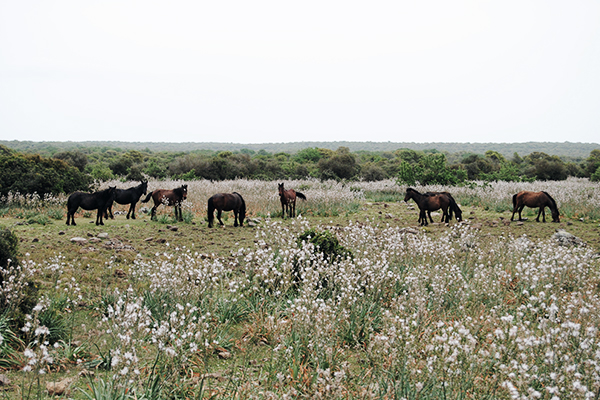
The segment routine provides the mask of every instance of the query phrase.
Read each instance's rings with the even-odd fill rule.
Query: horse
[[[522,191],[512,196],[513,206],[513,213],[511,217],[512,222],[516,211],[519,215],[519,221],[522,221],[521,214],[524,207],[527,206],[531,208],[535,208],[539,207],[539,211],[535,222],[539,222],[540,213],[543,218],[543,222],[545,222],[545,207],[549,207],[552,215],[552,222],[560,222],[558,208],[554,199],[545,191],[538,192]]]
[[[173,206],[175,211],[175,216],[177,220],[181,221],[183,220],[182,215],[181,204],[187,197],[187,184],[171,190],[167,189],[158,189],[148,194],[146,198],[141,203],[146,203],[152,198],[154,202],[151,212],[151,220],[155,218],[156,210],[159,205],[164,204],[167,206]]]
[[[85,210],[92,210],[97,209],[96,225],[104,225],[103,220],[103,216],[108,206],[113,200],[116,186],[93,193],[75,192],[70,195],[67,201],[67,216],[66,225],[76,225],[74,215],[80,207]]]
[[[441,209],[443,213],[442,218],[442,222],[448,223],[450,219],[450,216],[448,212],[451,203],[455,203],[457,209],[458,207],[451,196],[442,193],[432,194],[422,194],[412,188],[407,188],[404,200],[406,202],[411,199],[415,201],[420,209],[419,222],[421,226],[428,224],[426,212],[435,211]],[[431,216],[429,216],[432,223]]]
[[[287,211],[289,217],[291,218],[295,217],[295,211],[296,199],[297,197],[303,200],[306,200],[306,197],[303,193],[295,191],[294,189],[285,190],[284,183],[278,184],[278,190],[282,207],[282,218],[286,219],[285,216]]]
[[[462,210],[461,210],[451,194],[448,192],[426,192],[425,194],[426,196],[437,195],[444,195],[448,197],[450,202],[448,210],[448,216],[449,220],[452,220],[453,213],[454,213],[457,221],[462,221]],[[429,220],[433,223],[431,216],[431,211],[428,209],[427,213]],[[421,223],[420,218],[418,222]],[[443,223],[443,216],[441,221]]]
[[[132,219],[136,219],[135,214],[135,208],[136,204],[139,200],[142,195],[146,195],[147,191],[147,186],[148,182],[144,179],[140,184],[140,185],[126,189],[115,189],[114,202],[121,204],[130,204],[130,208],[125,218],[130,219],[130,213]],[[104,217],[107,218],[110,216],[111,220],[115,218],[112,212],[112,201],[107,208],[107,212]]]
[[[217,218],[221,226],[224,225],[221,219],[222,211],[234,211],[234,227],[237,227],[239,222],[239,226],[243,226],[243,222],[246,215],[246,205],[242,196],[236,192],[231,193],[219,193],[214,195],[208,199],[208,209],[207,213],[208,217],[208,227],[212,229],[214,220],[214,211],[217,210]]]

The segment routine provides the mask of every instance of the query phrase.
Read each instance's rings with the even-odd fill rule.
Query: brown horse
[[[212,196],[208,201],[208,210],[207,212],[208,216],[209,228],[213,227],[214,217],[214,211],[217,210],[217,218],[221,226],[224,225],[221,219],[222,211],[234,211],[234,227],[237,227],[239,222],[239,226],[243,226],[243,222],[246,214],[246,208],[245,201],[239,193],[234,192],[232,193],[219,193]]]
[[[164,189],[158,189],[148,194],[146,198],[141,202],[146,204],[151,198],[155,201],[151,211],[151,219],[155,219],[156,210],[159,205],[163,204],[167,206],[173,206],[175,211],[175,216],[177,220],[181,221],[183,220],[182,215],[181,204],[187,197],[187,184],[178,188],[170,190]]]
[[[442,222],[448,223],[451,215],[448,210],[455,207],[455,211],[458,215],[462,216],[462,213],[456,204],[453,198],[444,193],[438,193],[422,194],[412,188],[407,188],[404,201],[406,202],[411,199],[415,201],[420,209],[420,213],[418,222],[423,226],[428,224],[427,219],[427,212],[434,211],[441,209],[443,214],[441,223]],[[429,218],[433,224],[430,214]]]
[[[426,192],[425,194],[426,196],[437,195],[444,195],[448,197],[449,201],[448,216],[449,220],[451,220],[454,212],[457,221],[462,221],[462,210],[461,210],[451,194],[448,192]],[[429,220],[433,223],[431,216],[431,211],[428,210],[427,213]],[[443,215],[442,217],[442,223],[443,221]]]
[[[519,214],[519,221],[522,221],[521,214],[524,207],[527,206],[531,208],[535,208],[539,207],[539,211],[536,219],[537,223],[541,214],[544,222],[545,222],[545,207],[549,207],[552,217],[552,222],[560,222],[558,208],[555,201],[548,193],[543,191],[539,192],[523,191],[513,195],[513,213],[510,220],[512,221],[516,212]]]
[[[278,187],[279,194],[282,207],[282,218],[286,219],[285,218],[286,212],[290,218],[295,217],[296,211],[295,213],[296,197],[306,201],[306,197],[303,193],[295,191],[294,189],[285,190],[284,183],[280,183]]]

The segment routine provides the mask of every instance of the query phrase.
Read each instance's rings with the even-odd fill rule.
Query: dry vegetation
[[[46,398],[48,382],[66,381],[71,398],[117,399],[136,398],[248,398],[499,399],[572,399],[597,398],[600,391],[600,294],[599,225],[600,185],[572,178],[564,182],[503,183],[466,187],[426,187],[417,190],[450,190],[463,209],[465,222],[419,228],[414,203],[402,203],[404,189],[390,181],[341,183],[312,181],[285,181],[286,187],[301,190],[310,200],[298,203],[299,219],[282,221],[276,182],[238,180],[221,182],[191,181],[182,223],[173,221],[169,209],[161,207],[155,223],[141,209],[135,222],[119,215],[101,228],[89,223],[94,217],[78,213],[76,228],[64,225],[64,198],[40,199],[15,196],[4,199],[0,226],[13,230],[20,239],[22,264],[17,270],[5,271],[3,289],[13,307],[32,296],[24,284],[34,284],[36,304],[24,319],[25,330],[9,344],[8,331],[3,330],[2,361],[11,384],[3,394],[6,398]],[[528,221],[510,223],[511,195],[522,189],[549,191],[557,201],[562,215],[560,224],[534,222],[533,211],[524,214]],[[230,218],[224,227],[206,228],[206,199],[216,192],[241,192],[248,206],[249,225],[235,229]],[[351,255],[322,254],[311,242],[297,239],[311,228],[315,233],[330,232]],[[561,244],[552,236],[557,228],[566,229],[586,244]],[[176,181],[150,181],[149,190],[180,186]],[[71,243],[73,237],[85,237],[86,243]],[[128,188],[136,183],[106,182]]]

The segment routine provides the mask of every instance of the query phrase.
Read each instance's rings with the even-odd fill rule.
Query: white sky
[[[565,141],[600,143],[600,1],[523,0],[515,1],[309,1],[96,1],[0,0],[0,139],[46,141],[89,140],[258,143],[305,141],[483,142]]]

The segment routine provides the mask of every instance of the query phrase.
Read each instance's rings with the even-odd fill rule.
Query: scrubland
[[[305,193],[309,201],[297,203],[297,219],[282,219],[276,182],[240,180],[219,182],[189,181],[183,222],[174,221],[168,208],[160,206],[157,221],[151,221],[140,203],[136,221],[118,215],[100,228],[90,223],[95,215],[79,212],[76,228],[64,225],[66,197],[41,199],[16,195],[3,199],[0,226],[11,229],[20,239],[20,267],[3,271],[2,289],[10,310],[32,303],[23,316],[21,332],[10,331],[10,321],[0,321],[2,355],[0,364],[11,383],[1,395],[7,398],[47,398],[47,383],[66,382],[70,398],[114,399],[205,398],[258,399],[301,398],[348,399],[589,399],[600,395],[600,186],[582,178],[558,182],[472,184],[464,187],[416,187],[421,191],[451,191],[463,209],[465,221],[419,227],[414,203],[403,203],[405,188],[390,182],[285,181],[285,186]],[[561,224],[534,222],[534,211],[525,212],[526,222],[511,222],[511,195],[521,190],[546,190],[558,201]],[[224,219],[225,227],[206,227],[206,201],[214,192],[241,192],[248,206],[248,220],[244,228],[233,228],[231,219]],[[326,253],[300,235],[310,230],[331,233],[345,253]],[[583,243],[561,244],[552,235],[561,228],[582,239]],[[178,181],[150,181],[149,190],[180,186]],[[136,183],[106,182],[102,186],[130,187]],[[75,236],[85,238],[87,242],[70,242]]]

